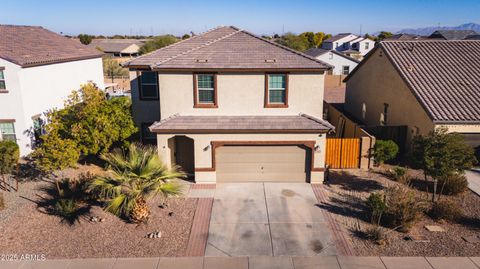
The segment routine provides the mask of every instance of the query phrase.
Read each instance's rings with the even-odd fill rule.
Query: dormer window
[[[282,107],[288,107],[288,74],[276,73],[274,74],[266,74],[265,80],[265,89],[266,87],[265,94],[265,107],[269,108]]]
[[[214,108],[218,107],[217,104],[217,91],[216,74],[194,74],[194,107],[199,108]]]

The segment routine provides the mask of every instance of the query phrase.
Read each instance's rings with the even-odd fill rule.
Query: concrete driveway
[[[205,256],[299,256],[332,255],[337,253],[333,242],[333,238],[320,208],[316,206],[317,200],[310,185],[306,183],[226,183],[217,184],[210,223],[206,252]]]

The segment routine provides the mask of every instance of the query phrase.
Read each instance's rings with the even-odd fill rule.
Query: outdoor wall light
[[[210,145],[208,145],[202,149],[204,150],[202,151],[208,151],[210,147]]]
[[[321,150],[319,145],[315,145],[314,150],[316,152],[320,152]]]

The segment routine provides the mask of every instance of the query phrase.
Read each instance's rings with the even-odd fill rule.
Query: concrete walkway
[[[480,269],[480,257],[370,257],[338,256],[294,257],[283,256],[279,257],[265,256],[255,256],[251,257],[204,257],[160,258],[133,258],[89,259],[63,260],[53,260],[30,262],[0,262],[0,268],[5,269],[268,269],[316,269],[320,268],[325,269],[412,269]]]
[[[317,201],[310,184],[302,183],[228,183],[223,184],[217,184],[215,193],[205,256],[231,256],[235,257],[248,256],[299,256],[332,255],[337,254],[333,237],[320,208],[316,206]]]
[[[474,192],[480,195],[480,171],[478,170],[473,170],[469,171],[465,171],[465,174],[467,178],[469,184],[469,188]]]

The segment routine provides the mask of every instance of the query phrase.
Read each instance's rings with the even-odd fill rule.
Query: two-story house
[[[332,70],[329,72],[333,75],[347,75],[357,66],[360,61],[354,58],[348,56],[335,50],[327,50],[319,48],[313,48],[306,51],[305,54],[315,58],[324,62],[332,66]]]
[[[18,143],[21,155],[24,156],[31,152],[36,140],[41,133],[41,128],[45,111],[55,108],[61,108],[65,99],[72,91],[78,89],[82,84],[93,82],[103,89],[103,80],[102,53],[92,48],[87,47],[75,41],[52,32],[41,27],[27,26],[0,25],[0,139],[11,139]]]
[[[340,33],[325,40],[322,44],[322,49],[329,50],[335,50],[349,55],[359,54],[360,58],[361,57],[365,56],[369,51],[373,49],[375,45],[375,41],[368,38],[358,36],[354,34],[348,33]]]
[[[425,40],[389,41],[384,41],[358,65],[356,69],[346,78],[346,95],[344,107],[347,112],[353,115],[368,127],[384,126],[406,130],[401,132],[402,137],[398,137],[400,141],[404,141],[404,146],[407,151],[414,135],[425,135],[439,127],[446,127],[451,132],[461,133],[472,147],[480,147],[480,41],[474,40],[441,40],[423,39]]]
[[[243,182],[252,181],[305,182],[323,182],[326,134],[334,127],[322,119],[324,74],[330,67],[319,60],[277,44],[235,27],[219,27],[209,31],[139,57],[124,64],[131,70],[133,111],[135,120],[141,129],[143,140],[156,139],[160,156],[169,165],[178,164],[198,182]]]

